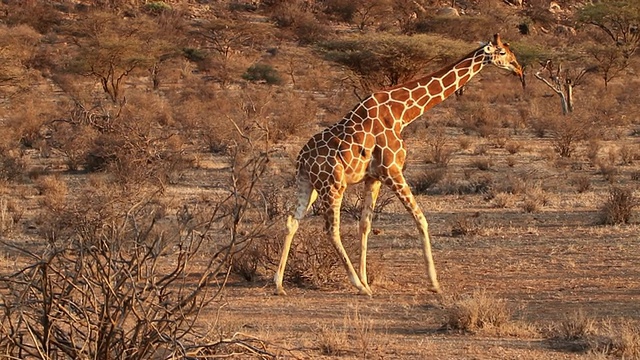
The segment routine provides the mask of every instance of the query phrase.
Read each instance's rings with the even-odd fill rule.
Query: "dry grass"
[[[342,326],[337,326],[334,324],[327,325],[322,327],[318,338],[316,342],[322,355],[329,356],[344,356],[348,354],[357,354],[359,358],[367,359],[376,349],[372,348],[375,335],[373,332],[374,321],[361,313],[358,305],[348,307],[342,322]]]
[[[551,338],[554,342],[556,347],[570,351],[587,352],[625,359],[636,359],[640,358],[640,328],[636,323],[627,321],[618,322],[614,322],[608,319],[598,321],[594,318],[586,315],[583,308],[565,315],[564,319],[555,325],[551,334]]]
[[[525,213],[531,213],[538,212],[545,206],[549,205],[550,201],[548,194],[539,186],[535,186],[528,189],[525,195],[524,200],[521,206]]]
[[[501,192],[500,192],[496,194],[495,195],[492,200],[492,203],[495,208],[509,208],[513,206],[514,202],[514,197],[512,194]]]
[[[609,343],[603,350],[607,353],[623,359],[640,359],[640,326],[631,322],[624,322],[621,324],[608,326],[606,332],[606,336],[609,340]]]
[[[556,337],[559,339],[572,341],[579,340],[586,341],[591,336],[596,334],[597,330],[597,324],[596,320],[586,314],[582,308],[580,310],[567,314],[563,320],[558,324],[555,330]]]
[[[16,202],[3,196],[0,199],[0,235],[5,235],[9,234],[14,231],[22,218],[24,214],[24,208],[20,207]]]
[[[321,328],[318,335],[317,344],[318,345],[320,354],[327,356],[340,356],[345,354],[349,345],[349,339],[348,334],[345,328],[338,328],[334,325],[326,326]]]
[[[512,312],[504,299],[498,299],[484,291],[475,291],[468,295],[454,296],[452,303],[447,306],[447,319],[444,326],[449,329],[467,332],[476,332],[483,329],[494,328],[500,328],[504,326],[511,320]]]

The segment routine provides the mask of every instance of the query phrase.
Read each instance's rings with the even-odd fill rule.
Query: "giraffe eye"
[[[499,54],[502,56],[506,55],[506,50],[502,49],[500,49]]]

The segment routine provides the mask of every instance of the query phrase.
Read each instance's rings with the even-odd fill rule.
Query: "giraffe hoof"
[[[277,288],[274,293],[274,295],[281,296],[286,296],[287,294],[284,290],[283,288]]]
[[[372,292],[368,287],[360,290],[359,293],[361,295],[365,295],[371,297],[372,297]]]
[[[436,286],[430,286],[428,289],[428,291],[438,294],[442,293],[442,291],[439,285],[434,285]]]

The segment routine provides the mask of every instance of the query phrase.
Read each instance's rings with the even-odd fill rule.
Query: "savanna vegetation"
[[[0,357],[10,359],[320,358],[640,358],[640,221],[637,210],[640,179],[640,3],[634,0],[591,1],[583,0],[379,0],[145,1],[139,0],[75,1],[6,0],[0,6]],[[430,73],[469,52],[498,32],[509,43],[526,71],[526,87],[496,69],[485,70],[461,91],[408,127],[404,133],[409,153],[406,175],[430,223],[436,264],[445,294],[428,294],[416,229],[401,204],[384,190],[376,206],[369,258],[373,299],[359,298],[349,286],[315,208],[300,226],[285,274],[289,297],[274,297],[272,281],[285,229],[285,218],[294,203],[295,156],[309,136],[340,118],[370,92]],[[352,186],[343,201],[343,240],[353,260],[358,256],[357,222],[363,202],[358,186]]]

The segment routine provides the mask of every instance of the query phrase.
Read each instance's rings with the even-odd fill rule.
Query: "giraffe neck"
[[[463,86],[484,67],[487,60],[483,47],[481,47],[453,64],[443,68],[425,77],[400,85],[389,90],[389,95],[392,100],[399,101],[402,105],[394,109],[392,104],[392,111],[396,120],[401,120],[403,126],[408,124],[417,118],[425,112],[441,102]]]

